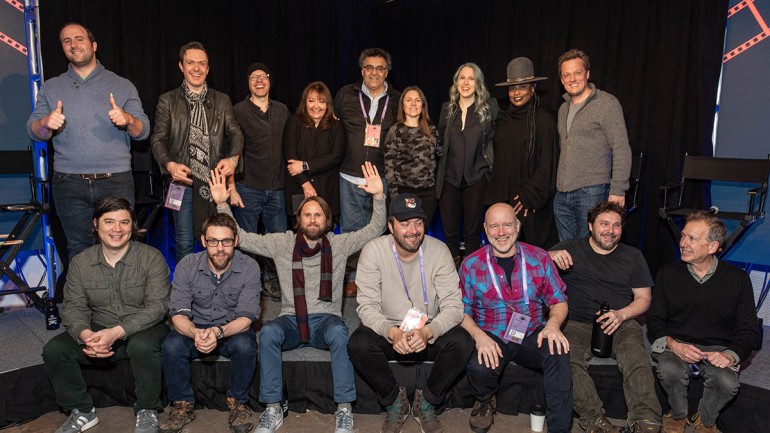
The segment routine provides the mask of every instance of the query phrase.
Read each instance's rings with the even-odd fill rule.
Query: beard
[[[591,236],[595,244],[601,249],[607,251],[612,251],[618,244],[620,240],[620,236],[616,236],[611,240],[604,239],[600,235],[595,233],[591,233]]]
[[[209,255],[208,259],[210,264],[218,271],[222,271],[226,270],[229,266],[233,258],[234,253],[223,252],[222,254]]]
[[[420,233],[420,234],[413,235],[408,237],[404,236],[394,236],[394,238],[400,247],[406,251],[410,253],[414,253],[418,251],[424,239],[424,234]]]
[[[310,226],[306,226],[302,225],[299,229],[299,232],[308,240],[313,241],[317,240],[325,234],[325,232],[322,227],[315,225]]]

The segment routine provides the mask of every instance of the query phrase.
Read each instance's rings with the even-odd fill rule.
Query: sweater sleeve
[[[434,343],[436,339],[443,335],[454,327],[460,324],[464,316],[464,306],[462,297],[462,293],[459,286],[459,277],[450,253],[448,248],[443,244],[436,244],[438,248],[435,266],[435,271],[432,277],[432,282],[438,298],[439,312],[427,326],[433,333],[433,337],[429,343]]]
[[[629,145],[627,132],[622,108],[618,100],[614,97],[612,97],[605,112],[605,133],[607,137],[608,144],[612,151],[612,168],[609,195],[624,195],[629,186],[629,180],[631,165],[631,150]]]
[[[746,359],[750,354],[758,336],[757,316],[755,306],[752,283],[748,275],[744,271],[738,270],[741,274],[737,298],[735,315],[736,319],[733,331],[734,338],[731,343],[727,346],[727,350],[731,350],[736,353],[741,360]]]

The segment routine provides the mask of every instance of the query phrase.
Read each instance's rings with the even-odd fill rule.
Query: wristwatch
[[[217,332],[215,336],[217,340],[219,340],[224,337],[224,331],[222,327],[222,326],[216,325]]]
[[[307,162],[308,161],[303,161],[302,164],[303,171],[309,171],[309,166]]]

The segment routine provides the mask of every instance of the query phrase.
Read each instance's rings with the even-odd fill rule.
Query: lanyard
[[[426,310],[426,315],[428,312],[428,300],[426,288],[426,283],[424,271],[424,265],[423,250],[421,245],[419,251],[419,255],[421,278],[423,299]],[[400,259],[396,250],[395,241],[393,241],[392,248],[395,260],[397,264],[402,282],[406,295],[413,307],[414,305],[412,300],[409,294],[402,267]]]
[[[517,243],[517,249],[521,257],[520,271],[522,282],[522,289],[526,306],[529,308],[528,287],[526,264],[525,256],[523,251]],[[508,305],[504,300],[497,277],[493,271],[490,255],[491,246],[488,246],[486,252],[486,262],[488,267],[488,271],[494,287],[500,299],[504,304]]]
[[[361,91],[359,91],[359,100],[362,112],[363,115],[366,123],[369,124],[368,116],[365,109]],[[388,106],[390,95],[388,94],[385,101],[385,106],[383,110],[381,115],[380,124],[382,124],[388,108]]]

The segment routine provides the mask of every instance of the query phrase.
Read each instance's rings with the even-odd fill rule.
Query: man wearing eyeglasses
[[[369,48],[362,51],[359,58],[362,79],[343,87],[336,93],[334,111],[339,117],[345,129],[347,144],[345,156],[340,166],[340,232],[346,233],[358,230],[367,225],[372,213],[372,198],[357,187],[366,183],[360,172],[360,167],[367,161],[375,165],[380,172],[384,173],[384,149],[383,142],[385,135],[396,120],[400,93],[386,79],[391,68],[391,55],[381,48]],[[356,288],[354,281],[357,254],[350,259],[347,274],[346,296],[355,296]],[[383,177],[383,184],[387,194],[387,185]]]
[[[287,220],[284,196],[285,164],[282,147],[283,130],[290,113],[286,105],[270,98],[272,78],[268,67],[261,63],[253,63],[247,68],[248,86],[250,92],[246,99],[234,105],[234,113],[244,135],[243,170],[235,176],[235,189],[231,194],[230,202],[233,208],[234,215],[240,227],[249,232],[257,233],[260,217],[264,226],[264,233],[281,233],[287,231]],[[273,261],[259,258],[263,272],[263,294],[275,301],[280,301],[280,287]]]
[[[625,193],[629,186],[629,178],[632,158],[622,108],[617,98],[588,82],[590,75],[590,59],[582,50],[572,49],[561,55],[558,62],[560,78],[566,92],[563,96],[565,101],[559,109],[557,122],[560,141],[560,157],[557,172],[557,191],[554,198],[554,214],[560,241],[576,238],[586,238],[588,234],[587,211],[600,201],[610,201],[624,207]]]
[[[168,390],[168,397],[174,406],[169,416],[160,427],[160,433],[177,433],[194,418],[195,395],[191,383],[190,362],[194,359],[215,353],[230,358],[230,387],[227,393],[227,403],[230,413],[228,421],[230,433],[247,433],[253,430],[252,414],[248,407],[249,393],[256,365],[257,347],[255,330],[250,325],[259,316],[260,268],[253,259],[235,249],[238,244],[237,227],[233,217],[218,212],[204,222],[201,240],[206,250],[183,258],[176,266],[169,306],[169,314],[173,329],[164,340],[162,348],[163,371]]]

